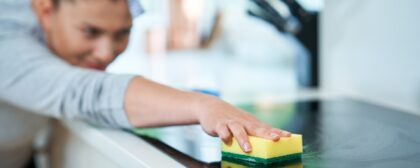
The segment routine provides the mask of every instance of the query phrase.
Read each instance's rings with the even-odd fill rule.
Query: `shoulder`
[[[26,33],[30,35],[38,25],[37,21],[31,7],[31,0],[0,0],[0,37],[13,33],[18,34]]]

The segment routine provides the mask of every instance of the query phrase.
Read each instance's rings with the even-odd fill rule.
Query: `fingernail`
[[[283,131],[283,133],[285,133],[287,135],[291,135],[291,133],[287,131]]]
[[[227,140],[226,142],[225,140],[225,144],[229,146],[233,143],[232,142],[231,140]]]
[[[230,146],[228,143],[228,141],[224,140],[223,139],[223,143],[226,145]]]
[[[270,135],[271,137],[276,139],[280,137],[281,136],[276,133],[271,133]]]
[[[244,142],[243,147],[246,153],[247,152],[251,152],[251,148],[249,144],[250,143],[245,143]]]

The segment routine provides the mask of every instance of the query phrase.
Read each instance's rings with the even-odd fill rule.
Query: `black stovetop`
[[[237,104],[237,106],[253,114],[266,123],[274,127],[280,128],[303,135],[304,152],[302,160],[297,163],[297,167],[411,167],[420,167],[420,117],[415,115],[350,99],[338,99],[340,100],[296,102],[292,103],[258,102],[242,104]],[[138,131],[144,139],[188,167],[220,167],[221,160],[219,139],[208,136],[202,132],[200,126],[174,126],[161,128],[143,129]]]

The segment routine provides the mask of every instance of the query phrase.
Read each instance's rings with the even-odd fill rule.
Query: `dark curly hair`
[[[62,0],[51,0],[54,7],[58,7],[61,1],[64,1]],[[71,0],[65,0],[68,1],[73,1]]]
[[[61,0],[51,0],[53,5],[57,7],[59,4]]]

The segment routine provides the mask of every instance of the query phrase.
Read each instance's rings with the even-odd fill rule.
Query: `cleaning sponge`
[[[237,161],[244,162],[259,164],[271,164],[275,163],[293,161],[301,158],[302,150],[302,136],[298,134],[293,134],[289,137],[283,137],[278,141],[274,141],[266,139],[250,136],[249,140],[252,147],[252,152],[248,153],[243,152],[235,138],[232,139],[232,144],[228,146],[222,142],[222,156],[223,160]]]

